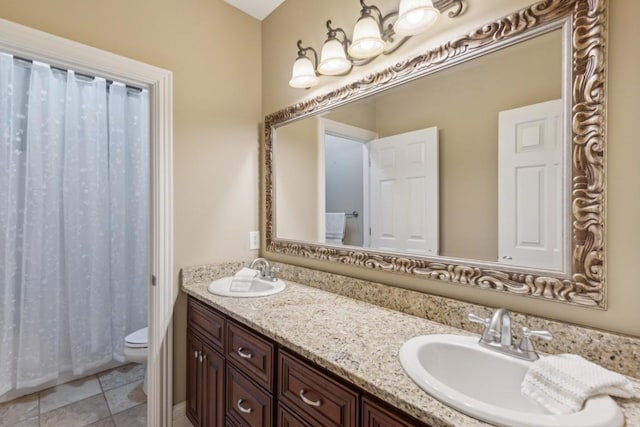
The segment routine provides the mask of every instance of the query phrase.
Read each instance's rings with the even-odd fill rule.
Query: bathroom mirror
[[[267,250],[419,276],[488,289],[601,308],[606,308],[603,241],[604,207],[605,8],[603,2],[575,1],[545,1],[493,22],[476,31],[333,92],[290,107],[265,117]]]

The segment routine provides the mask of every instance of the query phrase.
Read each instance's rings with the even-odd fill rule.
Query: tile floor
[[[0,403],[0,427],[82,427],[86,426],[99,427],[146,427],[146,396],[142,390],[144,375],[144,365],[129,364],[117,368],[28,395],[6,403]]]

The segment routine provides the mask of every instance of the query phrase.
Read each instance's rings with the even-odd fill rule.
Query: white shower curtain
[[[149,218],[148,123],[148,93],[129,90],[125,85],[57,70],[38,62],[29,63],[0,53],[0,396],[9,391],[38,385],[55,379],[62,373],[81,374],[113,360],[124,361],[123,348],[126,334],[147,324],[147,307]]]

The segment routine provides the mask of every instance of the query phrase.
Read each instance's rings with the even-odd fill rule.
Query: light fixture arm
[[[434,0],[434,6],[438,8],[442,12],[455,7],[455,9],[448,12],[449,18],[453,18],[457,17],[463,12],[464,6],[463,0]]]
[[[341,27],[332,28],[331,23],[332,25],[332,20],[326,20],[326,26],[328,31],[327,34],[327,39],[334,38],[340,42],[344,47],[346,53],[348,46],[351,42],[346,33]],[[342,41],[337,36],[338,34],[342,35]]]
[[[371,11],[373,11],[377,14],[378,18],[377,21],[381,26],[384,19],[382,13],[378,7],[374,5],[368,5],[363,1],[365,0],[360,0],[361,10],[361,15],[368,14],[366,15],[371,15]]]
[[[376,17],[374,18],[378,25],[382,40],[390,46],[390,48],[382,52],[383,55],[387,55],[394,52],[407,41],[409,37],[405,36],[398,42],[394,44],[394,37],[396,34],[393,28],[393,22],[388,22],[398,17],[398,11],[393,11],[384,16],[380,9],[374,5],[367,5],[364,0],[359,0],[361,7],[361,17],[366,15],[373,16],[372,12],[375,12]]]
[[[302,44],[302,40],[298,40],[297,43],[298,50],[297,55],[297,59],[304,58],[308,56],[305,54],[309,51],[313,52],[314,67],[317,71],[318,61],[318,55],[316,51],[313,47],[309,46],[310,47],[303,47]]]

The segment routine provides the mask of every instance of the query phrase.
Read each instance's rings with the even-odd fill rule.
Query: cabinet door
[[[202,366],[199,361],[203,346],[201,341],[192,334],[188,332],[187,341],[187,416],[193,425],[197,427],[202,425],[203,418],[202,415]]]
[[[430,427],[426,425],[411,419],[403,414],[389,408],[366,396],[362,400],[362,427],[386,427],[390,426],[399,427]]]
[[[202,372],[203,384],[202,388],[203,392],[202,400],[204,407],[203,406],[204,420],[203,425],[207,427],[224,427],[224,358],[209,346],[204,343],[202,352],[203,352]]]
[[[277,427],[310,427],[309,425],[301,420],[296,416],[291,413],[288,409],[281,404],[279,404],[277,408]]]

